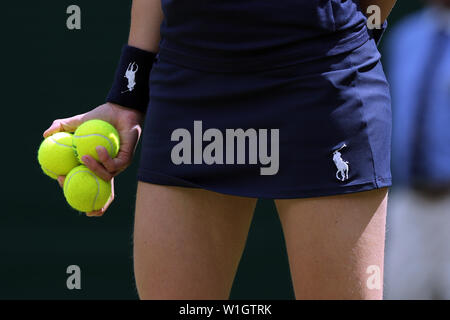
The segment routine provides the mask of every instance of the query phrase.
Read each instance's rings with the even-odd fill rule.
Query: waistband
[[[180,47],[176,44],[165,39],[161,39],[157,58],[175,64],[185,67],[202,71],[226,73],[247,72],[254,72],[280,68],[302,63],[311,62],[316,60],[341,54],[346,52],[350,52],[361,46],[372,38],[365,25],[358,32],[354,32],[350,35],[334,34],[327,38],[322,38],[306,41],[302,43],[294,45],[288,54],[283,54],[271,53],[262,53],[255,52],[254,56],[249,56],[247,52],[244,58],[237,53],[233,55],[217,52],[213,53],[200,50],[196,52]]]

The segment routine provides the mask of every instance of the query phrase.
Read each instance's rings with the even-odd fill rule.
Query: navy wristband
[[[158,54],[127,45],[124,45],[118,66],[116,70],[114,81],[106,99],[106,102],[111,102],[126,107],[138,110],[145,113],[146,111],[149,100],[149,77],[152,66]]]
[[[381,40],[381,39],[387,28],[388,24],[387,20],[386,19],[379,29],[375,28],[373,29],[369,29],[369,31],[372,37],[375,41],[378,46]]]

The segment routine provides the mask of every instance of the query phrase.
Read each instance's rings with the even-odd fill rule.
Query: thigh
[[[284,233],[296,299],[382,299],[383,268],[387,193],[387,188],[369,191],[342,195],[290,200],[277,200],[276,203]]]
[[[256,203],[256,199],[229,196],[199,189],[165,186],[139,182],[137,194],[134,233],[134,266],[137,289],[141,299],[228,299],[234,277],[242,254]]]

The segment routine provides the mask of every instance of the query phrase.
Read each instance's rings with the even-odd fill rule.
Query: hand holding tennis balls
[[[44,137],[46,138],[57,132],[75,132],[84,123],[90,120],[96,119],[105,121],[115,128],[119,138],[119,147],[116,157],[111,157],[114,153],[114,147],[108,150],[108,145],[104,146],[102,143],[98,146],[94,147],[95,153],[91,147],[88,153],[80,156],[84,151],[80,151],[79,157],[81,161],[86,167],[103,180],[111,183],[111,194],[110,198],[104,207],[99,210],[95,210],[91,212],[86,212],[88,216],[102,216],[114,198],[114,188],[113,177],[128,167],[132,160],[137,143],[141,133],[141,126],[144,119],[143,114],[138,111],[110,103],[106,103],[86,113],[78,115],[68,118],[55,120],[49,128],[44,133]],[[58,181],[61,186],[65,183],[65,175],[58,176]]]
[[[105,121],[97,119],[89,120],[81,124],[76,130],[73,136],[73,143],[78,159],[83,163],[83,157],[90,154],[96,161],[100,161],[97,151],[98,146],[105,148],[110,158],[115,158],[119,151],[120,141],[119,134],[115,128],[109,123]]]
[[[116,129],[110,124],[102,120],[94,119],[82,123],[76,130],[74,135],[64,132],[58,132],[48,137],[42,142],[38,152],[38,160],[43,171],[53,179],[57,179],[58,176],[67,175],[63,187],[65,197],[69,205],[77,211],[86,212],[94,212],[104,208],[111,196],[112,192],[111,182],[103,180],[87,167],[80,164],[84,156],[90,155],[97,160],[99,159],[96,151],[96,147],[101,146],[105,148],[111,158],[115,157],[119,151],[120,141],[119,135]]]

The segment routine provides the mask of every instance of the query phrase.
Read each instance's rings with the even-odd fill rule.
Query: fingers
[[[98,155],[99,161],[88,155],[83,156],[82,159],[83,163],[91,170],[102,179],[106,181],[111,181],[111,195],[107,202],[103,208],[99,210],[86,213],[86,216],[91,217],[98,217],[102,216],[106,211],[114,199],[115,195],[114,190],[114,176],[121,171],[124,167],[119,167],[115,161],[109,155],[108,151],[102,146],[97,146],[96,149]]]
[[[96,161],[92,156],[86,155],[82,157],[82,160],[85,165],[101,178],[106,181],[109,181],[125,167],[120,167],[110,156],[106,148],[102,146],[97,146],[96,149],[99,161]]]
[[[105,211],[101,210],[97,210],[99,211],[95,211],[87,213],[86,214],[87,217],[99,217],[103,216],[103,215]]]
[[[111,195],[104,207],[99,210],[86,213],[86,216],[91,217],[98,217],[103,216],[106,211],[110,205],[113,201],[115,197],[114,186],[114,179],[112,179],[111,182]]]
[[[106,181],[110,181],[113,177],[114,175],[115,174],[108,171],[103,164],[97,161],[92,156],[88,155],[84,155],[82,158],[82,162],[91,170],[98,176],[102,179]]]
[[[91,217],[99,217],[103,216],[106,211],[114,199],[114,194],[112,194],[108,201],[103,208],[100,209],[100,210],[89,212],[86,213],[86,216]]]
[[[130,165],[132,159],[135,151],[140,134],[140,127],[135,128],[121,133],[121,142],[119,152],[116,157],[112,160],[111,167],[115,170],[113,171],[118,173],[123,170]]]
[[[44,138],[46,138],[51,135],[58,132],[74,132],[79,125],[83,122],[83,114],[79,115],[78,115],[68,118],[55,120],[47,130],[45,130],[43,134]]]
[[[88,168],[95,172],[98,176],[107,181],[111,180],[113,177],[122,171],[128,166],[131,161],[131,156],[127,155],[122,149],[119,153],[116,158],[111,158],[106,148],[102,146],[97,146],[96,149],[99,160],[100,161],[96,161],[93,157],[89,156],[83,156],[82,159],[83,163],[85,163]]]
[[[58,132],[73,132],[85,121],[98,118],[106,121],[111,122],[110,114],[114,112],[109,104],[103,104],[88,112],[71,117],[62,119],[58,119],[54,121],[48,129],[43,132],[44,139],[51,135]]]
[[[63,188],[65,179],[65,176],[58,176],[57,178],[58,184],[59,184],[61,188]]]
[[[106,148],[102,146],[97,146],[96,148],[97,154],[101,163],[102,163],[105,168],[109,173],[113,174],[118,171],[118,168],[112,158],[110,157],[108,152]]]
[[[133,155],[124,150],[120,150],[118,156],[112,159],[111,159],[114,164],[113,166],[116,170],[115,172],[119,173],[120,172],[126,168],[131,162]]]
[[[86,213],[86,216],[91,217],[98,217],[103,216],[106,211],[111,204],[114,200],[115,196],[114,187],[114,180],[112,177],[111,182],[111,195],[108,200],[104,207],[99,210],[94,211]],[[57,180],[60,186],[63,188],[64,183],[65,179],[65,176],[58,176]]]

